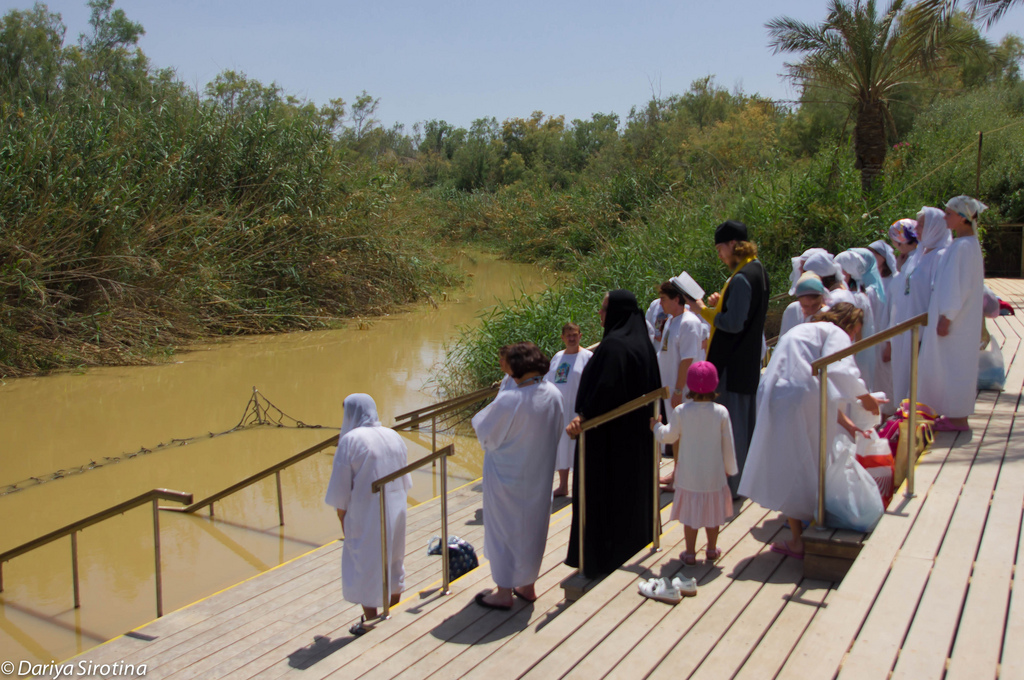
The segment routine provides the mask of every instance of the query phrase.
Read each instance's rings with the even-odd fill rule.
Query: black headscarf
[[[594,417],[661,386],[656,354],[648,334],[646,321],[633,293],[621,289],[610,291],[602,341],[584,369],[577,395],[576,411],[585,418]]]

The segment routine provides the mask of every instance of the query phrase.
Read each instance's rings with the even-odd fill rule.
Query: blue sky
[[[287,93],[320,103],[339,96],[349,103],[364,90],[381,100],[377,116],[385,125],[404,122],[408,133],[413,123],[436,118],[464,127],[479,117],[527,117],[535,110],[572,119],[613,112],[625,118],[632,106],[641,106],[654,94],[664,96],[685,92],[693,80],[712,74],[720,85],[783,100],[795,98],[795,91],[781,75],[787,57],[770,53],[765,22],[783,14],[814,23],[825,18],[824,0],[723,0],[708,2],[654,0],[633,2],[525,0],[515,3],[486,1],[326,0],[120,0],[115,4],[147,30],[139,45],[157,67],[172,67],[183,81],[200,89],[225,68],[240,71],[267,84],[274,81]],[[85,0],[50,0],[47,7],[63,16],[70,44],[89,27]],[[985,35],[995,43],[1008,32],[1024,34],[1024,7],[1018,7]],[[1,11],[30,8],[30,3],[0,0]]]

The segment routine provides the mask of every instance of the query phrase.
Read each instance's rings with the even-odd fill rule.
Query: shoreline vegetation
[[[70,43],[59,17],[42,5],[4,15],[0,30],[0,376],[24,375],[75,366],[145,362],[199,338],[329,327],[352,317],[383,313],[459,283],[461,276],[446,262],[445,253],[465,246],[559,269],[561,285],[501,306],[456,340],[437,378],[441,391],[451,396],[499,378],[495,352],[502,344],[530,338],[549,353],[559,349],[559,328],[568,319],[582,324],[585,345],[600,339],[596,307],[606,289],[625,287],[646,303],[658,283],[686,268],[709,292],[726,280],[711,243],[713,227],[728,217],[747,222],[772,279],[772,294],[785,293],[790,257],[813,245],[835,252],[883,237],[890,223],[954,194],[975,193],[989,205],[982,227],[1024,222],[1024,91],[1019,72],[1024,43],[1011,34],[998,45],[985,44],[966,15],[953,15],[948,30],[977,37],[970,51],[932,56],[930,69],[887,93],[882,158],[866,181],[855,146],[854,95],[803,81],[800,102],[780,103],[720,87],[711,76],[696,80],[684,94],[653,98],[624,117],[601,113],[573,122],[537,111],[528,118],[481,118],[465,129],[438,120],[386,128],[375,118],[379,102],[367,93],[318,105],[228,70],[197,92],[168,71],[153,69],[136,43],[144,31],[109,0],[91,0],[91,32]],[[994,232],[982,242],[990,254],[1002,247]],[[984,132],[979,175],[978,132]]]

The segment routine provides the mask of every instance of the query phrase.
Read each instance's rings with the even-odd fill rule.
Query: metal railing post
[[[80,608],[80,595],[79,572],[78,561],[77,538],[77,532],[71,532],[71,539],[72,567],[74,608],[76,609]]]
[[[576,473],[578,476],[578,485],[579,495],[578,504],[579,508],[578,545],[579,556],[578,557],[580,573],[584,573],[584,546],[586,523],[586,486],[585,445],[585,432],[581,432],[579,436],[579,452],[578,469]]]
[[[911,339],[912,351],[911,355],[909,409],[907,421],[908,432],[907,445],[907,464],[905,497],[914,497],[914,480],[916,457],[917,388],[920,326],[915,326],[911,332]]]
[[[159,526],[159,508],[158,499],[153,499],[152,504],[154,539],[155,569],[156,601],[157,617],[163,617],[162,584],[161,557],[160,535]]]
[[[283,505],[282,492],[281,475],[279,470],[275,474],[276,480],[277,500],[279,515],[279,526],[284,526],[285,522],[284,523]]]
[[[652,437],[653,441],[653,459],[654,475],[653,498],[653,539],[652,543],[653,551],[657,552],[661,552],[660,541],[661,524],[660,519],[660,448],[656,437]],[[661,400],[658,399],[653,402],[654,410],[654,419],[655,423],[660,423]]]
[[[386,497],[386,485],[382,485],[379,490],[380,500],[381,540],[382,572],[383,607],[380,619],[383,620],[390,618],[390,598],[389,567],[387,544],[387,520]]]
[[[431,451],[432,453],[437,451],[436,440],[436,434],[437,430],[436,423],[436,415],[431,420]],[[432,468],[436,468],[437,464],[436,458],[432,462]]]
[[[825,505],[825,486],[827,459],[828,437],[827,438],[829,412],[828,407],[828,387],[827,366],[821,366],[819,377],[820,382],[819,451],[818,492],[818,501],[815,522],[818,527],[824,527],[826,514]]]
[[[450,594],[450,567],[448,551],[448,529],[447,496],[447,455],[441,457],[441,509],[442,571],[442,594],[446,595]]]

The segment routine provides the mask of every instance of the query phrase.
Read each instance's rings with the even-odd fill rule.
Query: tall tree
[[[789,76],[806,90],[817,89],[839,97],[836,102],[848,106],[854,123],[853,142],[857,167],[861,173],[862,188],[868,192],[882,169],[888,147],[887,133],[895,131],[890,105],[906,85],[920,83],[933,71],[947,66],[946,57],[983,50],[987,44],[978,36],[942,19],[940,11],[916,22],[903,21],[908,4],[903,0],[894,0],[884,12],[879,12],[875,0],[829,0],[827,19],[816,26],[788,17],[780,17],[766,24],[772,38],[770,46],[776,51],[806,54],[802,62],[787,65]]]

